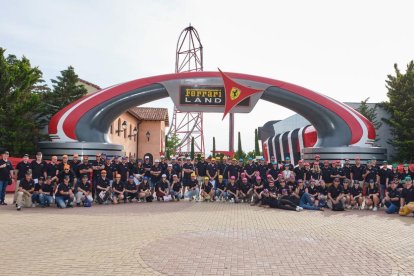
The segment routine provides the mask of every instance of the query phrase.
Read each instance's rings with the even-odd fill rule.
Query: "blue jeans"
[[[199,190],[197,187],[196,189],[187,191],[185,194],[185,197],[188,197],[191,201],[195,195],[196,198],[200,197],[199,196]]]
[[[215,194],[218,199],[220,196],[223,196],[224,199],[227,199],[227,192],[222,191],[218,189],[215,191]]]
[[[6,180],[0,180],[0,203],[3,203],[5,199],[6,189],[8,185],[7,186],[8,181]]]
[[[399,211],[399,207],[393,203],[391,202],[385,202],[385,206],[387,207],[386,212],[387,214],[391,214],[396,213]]]
[[[67,197],[58,196],[54,199],[56,200],[56,204],[58,207],[59,208],[65,208],[67,207],[66,201],[68,201],[67,203],[70,204],[71,202],[71,200],[69,196]]]
[[[319,207],[313,205],[313,202],[309,194],[305,192],[300,199],[299,204],[299,206],[303,208],[303,209],[312,210],[319,210]]]
[[[49,206],[53,201],[53,197],[49,195],[41,194],[39,196],[41,206]]]

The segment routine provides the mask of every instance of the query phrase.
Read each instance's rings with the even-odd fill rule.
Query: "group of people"
[[[179,201],[185,199],[191,201],[226,201],[236,203],[248,203],[252,205],[296,211],[307,210],[324,210],[328,208],[338,212],[347,209],[369,209],[373,211],[383,208],[388,213],[398,213],[404,216],[414,212],[414,200],[413,175],[407,163],[403,165],[403,171],[399,170],[396,164],[389,166],[386,160],[380,167],[375,160],[369,160],[365,166],[357,156],[352,165],[348,158],[343,164],[339,161],[321,161],[318,154],[313,162],[298,161],[298,164],[292,164],[288,156],[282,161],[277,162],[273,156],[267,164],[263,158],[256,160],[249,158],[246,163],[243,159],[238,160],[225,157],[221,160],[203,157],[193,160],[189,157],[165,159],[162,155],[160,160],[151,161],[147,155],[143,160],[134,160],[127,157],[112,157],[98,153],[91,163],[87,155],[80,159],[77,153],[70,158],[65,154],[60,161],[54,155],[49,162],[44,161],[40,152],[36,154],[36,158],[30,162],[28,155],[23,156],[23,160],[14,168],[8,158],[10,153],[4,152],[0,161],[0,204],[5,206],[5,190],[13,178],[17,181],[13,201],[19,211],[24,207],[33,207],[37,205],[45,208],[55,203],[58,208],[71,208],[75,206],[89,207],[93,204],[113,204],[135,202],[168,201]]]

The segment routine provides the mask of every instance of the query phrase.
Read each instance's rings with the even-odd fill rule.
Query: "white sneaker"
[[[297,212],[299,212],[304,209],[299,206],[297,206],[296,209]]]
[[[371,206],[370,205],[369,210],[372,210],[373,208],[373,206]]]
[[[377,211],[379,209],[375,206],[372,210],[373,211]]]
[[[37,205],[33,203],[31,206],[33,208],[37,207],[35,206]]]
[[[351,209],[352,207],[353,206],[349,205],[348,204],[347,209]]]
[[[17,206],[17,211],[20,211],[21,210],[21,206]]]

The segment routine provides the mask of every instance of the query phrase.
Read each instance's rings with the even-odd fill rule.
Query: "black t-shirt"
[[[51,195],[53,194],[53,186],[54,185],[50,184],[43,183],[41,186],[41,188],[42,192],[46,194]]]
[[[257,193],[259,193],[263,191],[264,187],[264,183],[263,182],[257,183],[259,182],[255,181],[253,187]],[[260,188],[258,187],[263,186]]]
[[[114,172],[116,172],[116,167],[114,163],[110,163],[110,164],[105,163],[104,165],[105,167],[104,169],[107,173],[107,178],[111,180],[115,179],[114,178]]]
[[[198,162],[196,166],[198,172],[198,176],[206,176],[207,167],[210,165],[205,161],[203,162]]]
[[[125,189],[130,191],[135,190],[137,190],[137,187],[134,181],[128,181],[125,186]]]
[[[206,193],[210,193],[212,188],[213,188],[213,186],[211,182],[206,183],[208,184],[203,183],[201,187],[201,189],[203,189]]]
[[[208,163],[207,170],[208,172],[211,177],[215,177],[214,176],[217,172],[218,171],[218,167],[217,164],[211,164],[213,163],[209,164]]]
[[[347,187],[343,187],[343,193],[346,195],[350,194],[350,187],[349,186]]]
[[[17,179],[19,179],[19,180],[25,177],[26,172],[30,169],[30,162],[24,163],[26,162],[20,161],[16,166],[16,170],[18,170]]]
[[[375,185],[372,189],[369,185],[367,189],[367,194],[370,195],[377,194],[379,192],[377,187]]]
[[[153,182],[157,182],[161,180],[162,169],[160,165],[156,166],[154,165],[153,167],[152,165],[151,172],[158,173],[160,174],[156,175],[152,175],[151,173],[151,181]]]
[[[298,167],[300,166],[296,167],[295,167],[293,171],[295,172],[295,179],[297,180],[302,179],[303,181],[304,177],[305,171],[304,167]]]
[[[103,160],[95,160],[92,164],[93,167],[100,167],[105,164],[101,161]],[[94,169],[93,172],[93,177],[96,178],[100,177],[102,169],[98,168],[100,169]]]
[[[74,182],[73,181],[75,177],[75,174],[71,170],[68,172],[63,171],[59,172],[58,176],[59,182],[63,182],[63,179],[66,177],[64,176],[69,176],[70,182]]]
[[[173,163],[172,166],[173,169],[177,174],[179,178],[182,177],[178,174],[180,173],[182,169],[180,165],[181,164],[175,163]]]
[[[243,193],[247,193],[250,189],[251,188],[251,184],[248,182],[244,183],[243,180],[239,185],[240,189]]]
[[[37,179],[42,176],[43,176],[45,169],[47,165],[46,161],[43,161],[43,160],[39,163],[35,160],[34,160],[30,163],[30,167],[32,171],[32,175],[33,179]]]
[[[319,186],[318,187],[318,193],[321,195],[326,195],[328,194],[328,190],[326,186],[325,187]]]
[[[85,183],[84,184],[82,180],[80,184],[79,183],[79,188],[87,192],[90,192],[91,186],[90,182],[88,181]]]
[[[231,178],[231,176],[235,176],[237,180],[238,176],[239,170],[237,166],[235,165],[229,165],[227,168],[228,173],[229,172]]]
[[[144,181],[140,183],[139,186],[139,191],[145,191],[150,189],[150,186],[148,181],[145,183]]]
[[[6,164],[6,167],[2,168],[0,168],[0,181],[10,180],[10,171],[14,170],[13,169],[13,167],[10,161],[9,160],[5,161],[4,159],[0,159],[0,166]]]
[[[411,188],[405,188],[402,190],[401,197],[405,199],[405,204],[407,204],[411,202],[414,202],[414,186],[411,186]]]
[[[400,206],[400,202],[401,194],[397,189],[394,190],[390,187],[389,186],[387,190],[388,194],[388,196],[391,200],[392,199],[398,198],[398,201],[393,201],[391,202],[397,206]]]
[[[99,177],[97,181],[97,189],[99,189],[98,186],[99,186],[104,189],[105,189],[110,186],[110,182],[108,178],[103,179],[102,177]]]
[[[349,179],[351,179],[351,166],[349,165],[344,165],[344,167],[342,168],[346,178]]]
[[[226,187],[225,183],[223,182],[225,181],[219,182],[221,181],[217,181],[216,184],[217,189],[224,190]]]
[[[291,194],[289,187],[286,185],[282,186],[280,186],[277,190],[277,192],[278,194],[283,196],[287,196]]]
[[[364,172],[365,173],[363,174],[368,173],[365,178],[365,181],[368,182],[371,180],[375,180],[373,181],[376,182],[376,177],[378,172],[377,168],[373,167],[370,168],[366,167]]]
[[[380,180],[380,184],[382,185],[386,185],[386,180],[390,178],[391,170],[389,169],[385,169],[385,171],[384,168],[383,168],[379,170],[378,173]]]
[[[218,166],[219,170],[219,175],[220,173],[223,177],[223,179],[228,179],[228,165],[224,163],[220,163]]]
[[[127,181],[127,179],[128,175],[127,175],[129,171],[129,167],[127,163],[119,163],[117,166],[117,170],[118,174],[122,175],[121,176],[121,181]]]
[[[351,195],[354,196],[354,197],[362,194],[362,188],[358,186],[357,188],[353,186],[351,189]]]
[[[308,189],[308,193],[311,195],[316,195],[318,192],[317,186],[309,186]]]
[[[194,171],[194,165],[190,163],[189,165],[189,163],[185,163],[184,165],[183,163],[183,170],[185,169],[189,169]],[[187,179],[187,180],[191,178],[191,176],[192,172],[184,172],[183,179]]]
[[[69,185],[65,185],[64,183],[60,183],[57,188],[56,195],[57,196],[63,197],[67,197],[69,195],[63,194],[65,195],[61,194],[61,192],[65,192],[65,193],[69,191],[70,189]]]
[[[190,180],[190,183],[189,181],[188,186],[190,189],[195,187],[199,184],[197,180],[197,179],[193,180]]]
[[[233,185],[229,182],[227,186],[227,191],[232,191],[230,192],[236,193],[239,188],[238,187],[236,183],[233,184]]]
[[[322,178],[325,182],[326,183],[331,183],[332,181],[331,177],[333,169],[332,171],[332,169],[329,165],[328,167],[322,167],[321,170]]]
[[[70,167],[75,174],[78,179],[80,179],[79,166],[81,163],[81,161],[79,160],[73,161],[75,160],[71,160],[67,163],[69,163]]]
[[[118,190],[116,191],[122,192],[124,189],[124,182],[120,181],[119,182],[115,181],[112,184],[113,189]]]
[[[172,190],[176,192],[179,192],[181,188],[182,184],[181,186],[181,182],[177,181],[178,182],[172,182]]]
[[[89,163],[82,163],[78,165],[76,169],[78,171],[79,177],[80,178],[84,177],[82,176],[87,176],[88,178],[90,177],[90,173],[88,172],[82,173],[79,171],[83,170],[87,170],[91,168],[91,164]]]
[[[144,174],[146,177],[150,177],[151,176],[150,172],[152,165],[151,163],[144,162],[143,166],[145,174],[144,172]]]
[[[25,179],[25,178],[20,181],[20,187],[23,187],[21,188],[28,191],[35,187],[35,184],[33,179],[29,180],[29,181]]]
[[[253,164],[246,164],[244,168],[244,170],[245,170],[247,174],[251,175],[257,170],[257,166],[256,165],[252,163]]]
[[[268,172],[268,174],[269,174],[274,178],[272,179],[276,179],[278,177],[279,171],[276,167],[276,170],[275,168],[271,168]]]
[[[358,166],[355,165],[351,166],[351,173],[353,176],[353,180],[363,181],[363,175],[365,167],[361,164]]]
[[[338,185],[336,188],[333,184],[332,186],[328,188],[330,189],[328,191],[332,198],[335,199],[341,194],[343,193],[343,189],[341,185]]]
[[[413,174],[409,169],[406,173],[404,170],[401,174],[401,180],[403,180],[407,177],[411,177],[409,178],[413,179]]]
[[[169,184],[168,182],[161,181],[159,182],[158,182],[157,186],[157,190],[159,190],[159,189],[164,192],[164,190],[165,192],[167,188],[168,190]]]

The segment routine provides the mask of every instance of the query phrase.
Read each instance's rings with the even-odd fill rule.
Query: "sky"
[[[199,32],[204,49],[204,71],[216,71],[218,67],[224,71],[263,76],[296,84],[345,102],[359,102],[369,97],[371,102],[387,101],[385,82],[387,75],[394,73],[393,66],[396,62],[403,71],[414,55],[413,17],[414,1],[353,0],[343,1],[313,0],[305,1],[224,1],[164,0],[140,1],[134,0],[110,1],[94,0],[38,1],[22,0],[12,1],[0,0],[0,46],[7,49],[6,53],[29,58],[32,64],[43,71],[45,80],[49,81],[70,65],[74,67],[79,77],[102,87],[140,78],[174,72],[176,44],[181,31],[191,23]],[[241,131],[243,150],[249,151],[254,149],[254,129],[271,120],[281,120],[294,113],[280,106],[260,100],[250,114],[235,114],[235,132]],[[222,114],[204,113],[204,128],[206,152],[212,150],[212,137],[216,136],[216,149],[228,150],[228,120],[221,121]],[[168,107],[172,119],[173,105],[170,99],[165,99],[149,103],[144,106]]]

